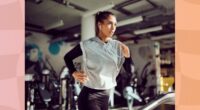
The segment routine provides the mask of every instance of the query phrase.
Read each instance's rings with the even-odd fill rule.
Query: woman
[[[93,38],[83,41],[73,49],[65,55],[64,59],[67,66],[74,79],[82,83],[84,87],[79,95],[78,102],[78,106],[79,110],[108,110],[109,90],[114,87],[116,86],[116,78],[119,72],[122,65],[123,63],[123,65],[128,72],[129,73],[131,73],[131,62],[130,53],[128,47],[119,41],[111,39],[116,29],[116,25],[117,23],[116,18],[113,13],[106,11],[102,12],[99,12],[96,16],[96,26],[97,36]],[[79,71],[76,70],[73,64],[73,59],[82,55],[83,57],[83,70]]]

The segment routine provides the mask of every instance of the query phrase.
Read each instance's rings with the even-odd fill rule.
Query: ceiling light
[[[155,26],[157,27],[153,27],[139,30],[134,31],[134,34],[137,35],[151,32],[159,31],[163,29],[163,27],[161,26]]]
[[[63,20],[59,20],[49,25],[44,27],[45,30],[48,30],[60,27],[64,25],[64,24]]]
[[[136,23],[143,21],[143,17],[142,16],[139,16],[132,18],[121,21],[120,21],[117,23],[117,27],[125,26],[126,25]]]
[[[80,34],[81,33],[75,33],[74,36],[76,38],[78,38]]]
[[[153,37],[151,37],[151,40],[158,40],[165,39],[174,38],[175,36],[175,34],[173,33],[169,34],[167,34],[159,36]]]

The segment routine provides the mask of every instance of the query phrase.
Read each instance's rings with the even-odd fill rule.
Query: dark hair
[[[96,32],[97,34],[99,30],[98,27],[98,22],[103,22],[103,20],[107,19],[109,16],[110,15],[116,16],[111,12],[109,11],[101,11],[97,13],[95,19],[96,17],[96,24],[95,22],[96,26]]]

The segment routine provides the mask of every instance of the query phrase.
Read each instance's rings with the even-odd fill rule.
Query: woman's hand
[[[72,77],[73,75],[74,79],[82,83],[83,83],[87,82],[85,81],[88,80],[88,78],[86,74],[82,71],[75,71],[74,73],[73,71]]]

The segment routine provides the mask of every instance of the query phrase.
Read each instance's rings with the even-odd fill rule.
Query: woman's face
[[[112,15],[109,15],[107,19],[103,20],[103,22],[99,22],[98,24],[99,32],[100,34],[106,37],[112,37],[116,29],[116,23],[117,25],[116,17]]]

